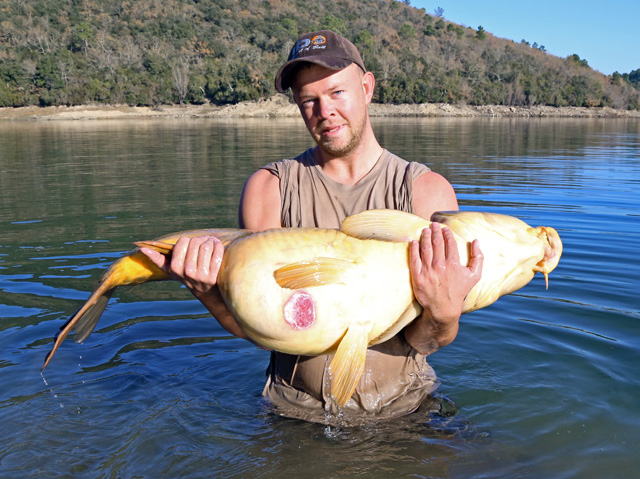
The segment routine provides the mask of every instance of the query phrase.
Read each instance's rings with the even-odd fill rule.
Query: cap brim
[[[332,57],[314,56],[316,57],[306,57],[293,59],[285,63],[276,74],[275,85],[276,90],[283,94],[290,87],[293,80],[293,74],[299,63],[310,63],[319,65],[331,70],[339,71],[354,63],[352,59],[344,59]]]

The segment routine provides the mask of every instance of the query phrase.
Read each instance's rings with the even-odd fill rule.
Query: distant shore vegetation
[[[608,76],[594,70],[577,53],[564,59],[548,54],[544,46],[524,40],[517,42],[496,37],[480,26],[472,28],[447,21],[441,7],[431,13],[410,6],[409,0],[349,0],[317,2],[289,2],[282,0],[41,0],[37,2],[16,0],[0,2],[0,107],[100,104],[143,106],[210,103],[220,105],[271,97],[274,93],[273,78],[299,34],[328,27],[352,40],[362,53],[365,64],[377,77],[375,102],[395,104],[442,103],[475,105],[608,107],[627,110],[640,110],[640,69]]]

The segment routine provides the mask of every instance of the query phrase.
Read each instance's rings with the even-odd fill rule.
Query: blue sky
[[[417,8],[424,8],[427,13],[432,15],[437,7],[444,8],[444,19],[476,29],[480,24],[487,31],[498,37],[510,39],[519,42],[523,39],[532,44],[544,45],[548,53],[561,57],[566,57],[575,53],[588,62],[589,66],[605,74],[611,74],[615,71],[627,73],[640,67],[640,0],[611,0],[607,1],[585,0],[540,0],[536,1],[502,0],[411,0],[411,5]]]

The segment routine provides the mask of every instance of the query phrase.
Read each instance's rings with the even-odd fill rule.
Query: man
[[[295,44],[287,61],[277,73],[276,88],[282,93],[290,87],[303,119],[317,145],[296,158],[266,165],[249,178],[242,193],[239,216],[241,227],[257,231],[281,227],[314,227],[339,228],[344,217],[366,209],[389,208],[408,211],[429,219],[435,211],[458,210],[457,198],[449,182],[423,165],[407,162],[383,149],[374,136],[368,113],[375,85],[373,73],[367,72],[355,45],[333,32],[325,30],[302,35]],[[423,314],[393,338],[368,350],[365,371],[353,396],[341,411],[343,422],[352,423],[407,414],[416,410],[435,388],[435,374],[426,362],[425,356],[450,343],[456,336],[464,298],[480,278],[483,258],[476,240],[472,245],[469,265],[461,265],[452,232],[434,223],[410,247],[410,269],[415,296],[424,309]],[[329,359],[324,357],[301,357],[272,352],[268,379],[264,394],[280,414],[325,423],[328,413],[338,413],[330,398]],[[154,263],[185,284],[210,311],[227,331],[239,337],[248,339],[224,305],[215,283],[224,248],[216,238],[180,238],[170,260],[152,250],[142,249]]]

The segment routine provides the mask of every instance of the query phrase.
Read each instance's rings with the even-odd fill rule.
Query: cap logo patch
[[[290,56],[290,59],[294,59],[298,57],[301,52],[307,50],[311,42],[308,38],[304,38],[306,39],[300,39],[296,44]]]
[[[324,44],[325,42],[326,44],[326,38],[322,35],[317,35],[312,38],[311,43],[313,43],[316,47]]]
[[[296,43],[295,47],[292,51],[289,60],[297,58],[303,53],[308,51],[311,49],[322,49],[326,48],[326,44],[327,40],[325,36],[321,35],[316,35],[310,39],[306,38],[298,40]]]

